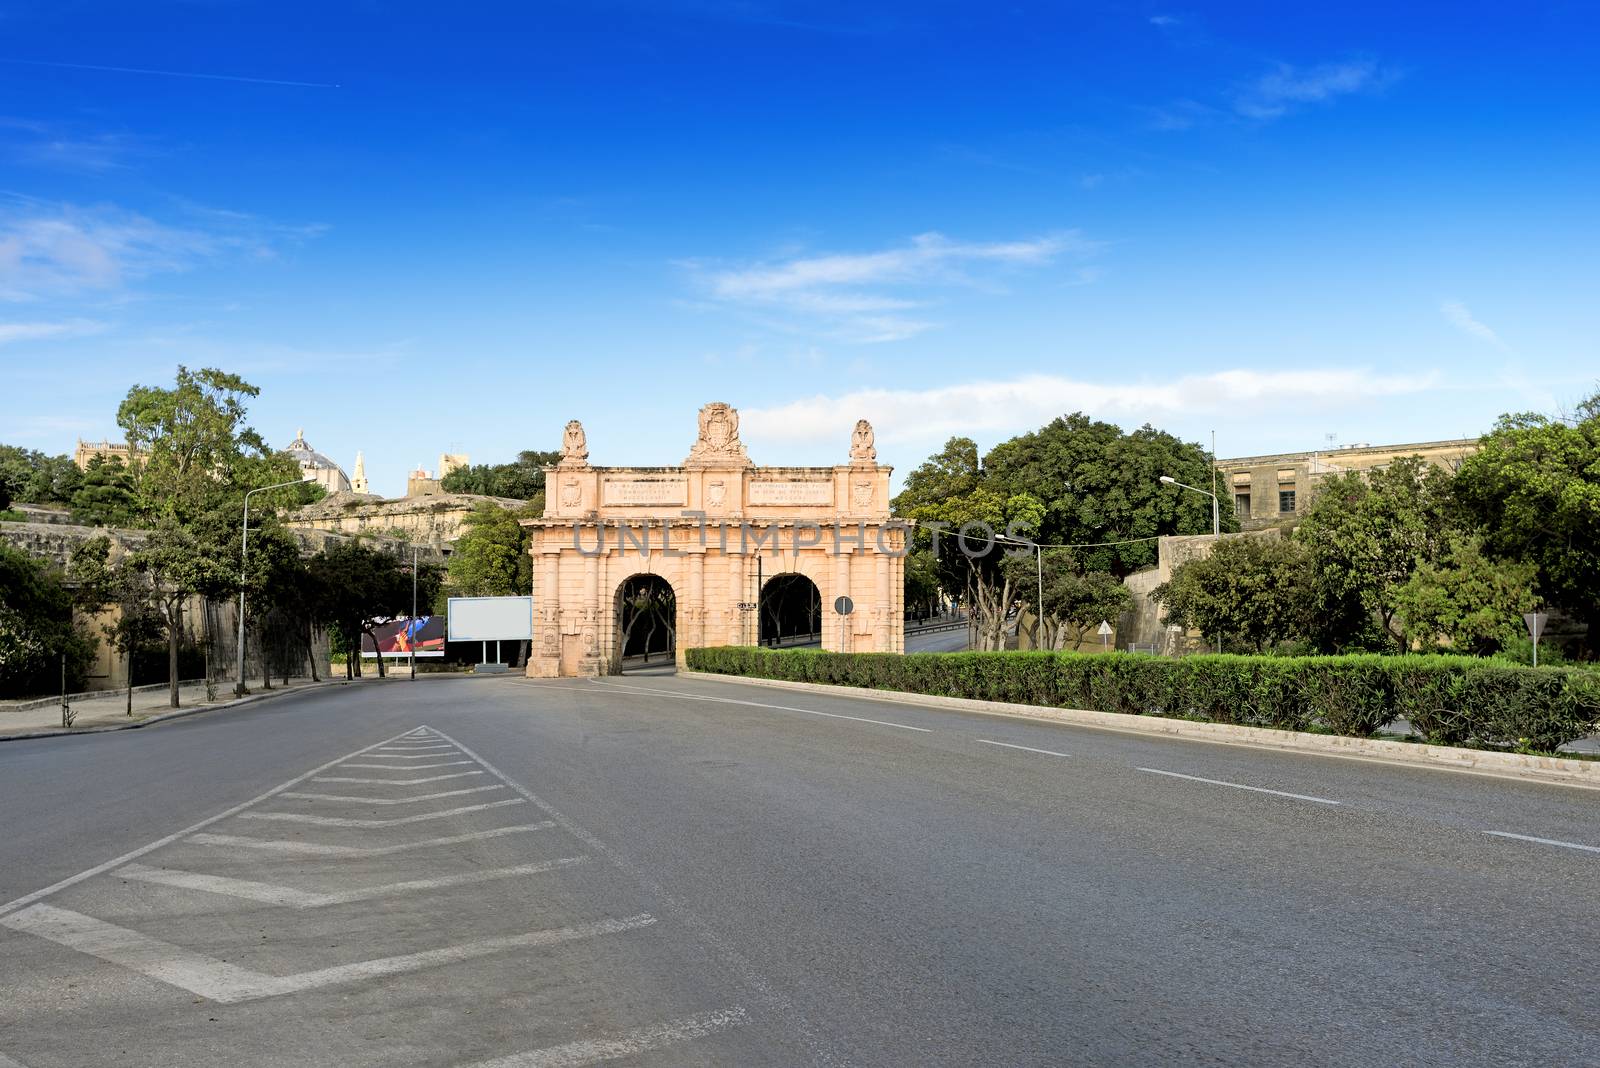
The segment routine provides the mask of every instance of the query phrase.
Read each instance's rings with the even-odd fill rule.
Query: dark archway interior
[[[822,617],[820,591],[812,580],[800,573],[785,573],[773,577],[763,585],[760,600],[760,641],[764,644],[780,643],[793,644],[819,640]]]
[[[674,656],[676,640],[676,602],[673,587],[660,576],[643,574],[629,577],[619,589],[617,596],[619,651],[624,659],[641,657],[647,662],[653,659],[669,659]]]

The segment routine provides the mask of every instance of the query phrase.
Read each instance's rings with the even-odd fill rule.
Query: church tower
[[[351,490],[356,493],[363,494],[370,493],[369,483],[365,473],[363,454],[359,450],[355,463],[353,477],[351,481]]]

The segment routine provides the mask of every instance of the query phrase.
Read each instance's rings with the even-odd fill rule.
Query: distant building
[[[1223,508],[1230,500],[1243,530],[1256,530],[1297,519],[1310,510],[1317,486],[1323,477],[1354,471],[1382,470],[1398,459],[1416,455],[1433,464],[1452,471],[1478,447],[1478,439],[1457,439],[1407,444],[1375,446],[1363,443],[1307,452],[1218,459],[1215,463],[1218,474],[1217,491]]]
[[[447,476],[454,471],[469,466],[470,460],[468,454],[440,454],[437,475],[432,474],[419,463],[416,469],[408,474],[406,494],[408,498],[440,495],[446,492],[441,485]]]
[[[148,456],[145,452],[133,448],[127,443],[114,443],[103,441],[99,443],[85,442],[80,439],[77,444],[73,459],[75,466],[81,470],[87,470],[90,461],[97,458],[103,460],[117,459],[125,466],[131,466],[134,461],[142,462]]]
[[[351,491],[358,494],[370,494],[370,486],[365,472],[363,452],[358,451],[354,468],[354,473],[351,480]]]
[[[305,440],[303,429],[299,429],[295,438],[283,452],[297,461],[303,474],[324,487],[328,494],[352,491],[351,481],[342,468],[330,458],[314,450]]]

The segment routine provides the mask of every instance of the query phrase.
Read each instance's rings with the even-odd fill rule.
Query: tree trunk
[[[255,641],[263,677],[263,689],[272,690],[270,679],[271,669],[268,661],[266,644],[262,628],[258,625],[255,629]]]
[[[182,609],[180,600],[173,600],[169,605],[167,616],[169,667],[169,705],[173,708],[180,707],[178,668],[178,654],[181,631]]]
[[[132,651],[131,647],[125,652],[125,661],[128,678],[126,700],[126,715],[131,717],[133,713],[133,699],[134,681],[132,673]]]
[[[313,682],[321,682],[318,676],[314,644],[314,633],[312,623],[308,620],[305,627],[305,644],[307,661],[310,677]]]
[[[381,680],[386,677],[386,668],[383,655],[377,641],[375,634],[372,630],[365,631],[366,635],[372,638],[376,655],[375,657],[378,676]]]

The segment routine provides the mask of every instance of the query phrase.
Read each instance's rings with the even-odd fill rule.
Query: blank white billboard
[[[449,641],[531,640],[533,597],[500,597],[449,598],[447,616]]]

